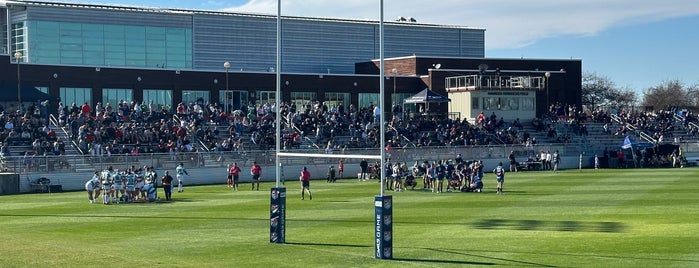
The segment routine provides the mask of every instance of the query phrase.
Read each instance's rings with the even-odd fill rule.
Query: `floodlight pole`
[[[546,113],[550,112],[549,111],[549,105],[550,107],[549,98],[549,82],[551,74],[551,73],[547,71],[544,75],[546,79]]]
[[[21,107],[22,100],[21,99],[21,90],[20,61],[22,60],[23,54],[19,51],[18,51],[14,53],[14,58],[16,59],[17,67],[17,88],[18,104],[17,109],[19,110]]]
[[[224,113],[225,111],[227,118],[229,115],[228,97],[229,93],[229,76],[228,74],[230,66],[230,62],[226,61],[223,66],[224,66],[226,73],[226,88],[224,96]]]

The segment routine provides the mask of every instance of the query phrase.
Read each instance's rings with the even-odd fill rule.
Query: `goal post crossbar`
[[[297,157],[320,158],[339,158],[362,159],[375,159],[379,160],[382,159],[382,155],[364,155],[342,154],[327,154],[305,153],[295,153],[283,152],[279,152],[277,155],[281,157]]]

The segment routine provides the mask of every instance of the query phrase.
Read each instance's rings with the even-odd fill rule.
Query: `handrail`
[[[389,129],[394,131],[398,137],[408,142],[406,143],[409,143],[402,147],[405,148],[409,145],[410,145],[414,148],[417,148],[417,145],[410,140],[410,139],[406,137],[402,134],[393,126],[389,124],[389,126],[388,124]]]
[[[58,126],[58,119],[52,114],[50,114],[49,117],[49,122],[47,122],[51,125]]]
[[[692,122],[688,122],[688,125],[695,128],[699,129],[699,125],[695,124],[697,123]]]
[[[611,118],[616,122],[620,124],[625,126],[628,129],[635,132],[637,130],[636,127],[631,124],[626,122],[617,115],[613,114],[611,114],[610,117]]]
[[[211,152],[211,149],[209,148],[208,147],[203,141],[197,138],[197,140],[200,146],[207,152]]]
[[[683,117],[676,113],[673,113],[673,118],[680,122],[684,122],[684,117]]]
[[[642,131],[641,131],[639,135],[640,137],[648,142],[652,143],[653,144],[657,144],[658,141],[652,137],[648,134]]]
[[[71,146],[77,150],[81,155],[85,155],[85,153],[74,140],[70,139],[70,135],[64,126],[60,126],[59,123],[58,119],[52,114],[50,114],[49,118],[50,124],[60,129],[66,136],[70,142]]]
[[[177,115],[175,112],[172,117],[174,122],[178,125],[182,124],[181,123],[181,119]]]
[[[290,127],[292,129],[300,134],[301,133],[303,133],[300,129],[287,118],[285,117],[281,117],[282,119],[286,121],[286,125]],[[312,140],[306,136],[303,136],[303,139],[311,143],[311,145],[317,149],[321,149],[322,148],[318,145]]]
[[[615,114],[610,114],[610,118],[614,121],[620,124],[624,124],[623,120],[617,115]]]

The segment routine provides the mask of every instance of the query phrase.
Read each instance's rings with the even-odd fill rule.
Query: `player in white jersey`
[[[96,201],[99,197],[100,196],[101,188],[100,186],[101,184],[99,171],[95,171],[93,177],[85,183],[85,188],[88,194],[89,202],[93,204],[97,202]]]
[[[135,181],[136,175],[132,169],[127,169],[127,170],[122,178],[122,182],[124,186],[123,186],[125,190],[125,194],[122,195],[122,200],[125,202],[132,202],[135,196],[134,194],[135,192]]]
[[[176,177],[178,181],[178,192],[183,192],[183,183],[184,177],[185,175],[189,175],[185,168],[184,167],[182,162],[180,162],[178,166],[176,168]]]
[[[146,194],[142,193],[142,190],[145,185],[145,173],[143,173],[147,170],[147,166],[146,168],[145,165],[143,169],[137,169],[135,173],[135,185],[134,198],[137,199],[145,197],[145,195]]]
[[[106,170],[102,171],[100,177],[102,181],[102,188],[104,192],[103,195],[103,204],[107,205],[111,203],[111,199],[115,192],[114,183],[113,173],[114,171],[112,167],[110,167]]]

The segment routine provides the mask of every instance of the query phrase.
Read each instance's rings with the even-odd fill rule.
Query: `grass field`
[[[0,267],[375,267],[699,267],[699,168],[685,169],[591,170],[570,170],[555,174],[548,172],[508,173],[504,196],[496,195],[493,174],[486,175],[486,191],[482,193],[433,193],[424,191],[386,192],[394,198],[394,260],[378,260],[373,257],[373,198],[378,192],[378,183],[347,180],[332,184],[319,181],[312,181],[313,200],[300,200],[299,182],[288,182],[286,244],[269,244],[269,190],[271,183],[263,184],[260,191],[250,191],[247,184],[241,186],[241,191],[235,192],[222,185],[190,187],[183,193],[174,193],[171,203],[105,205],[89,204],[85,192],[0,196]]]

